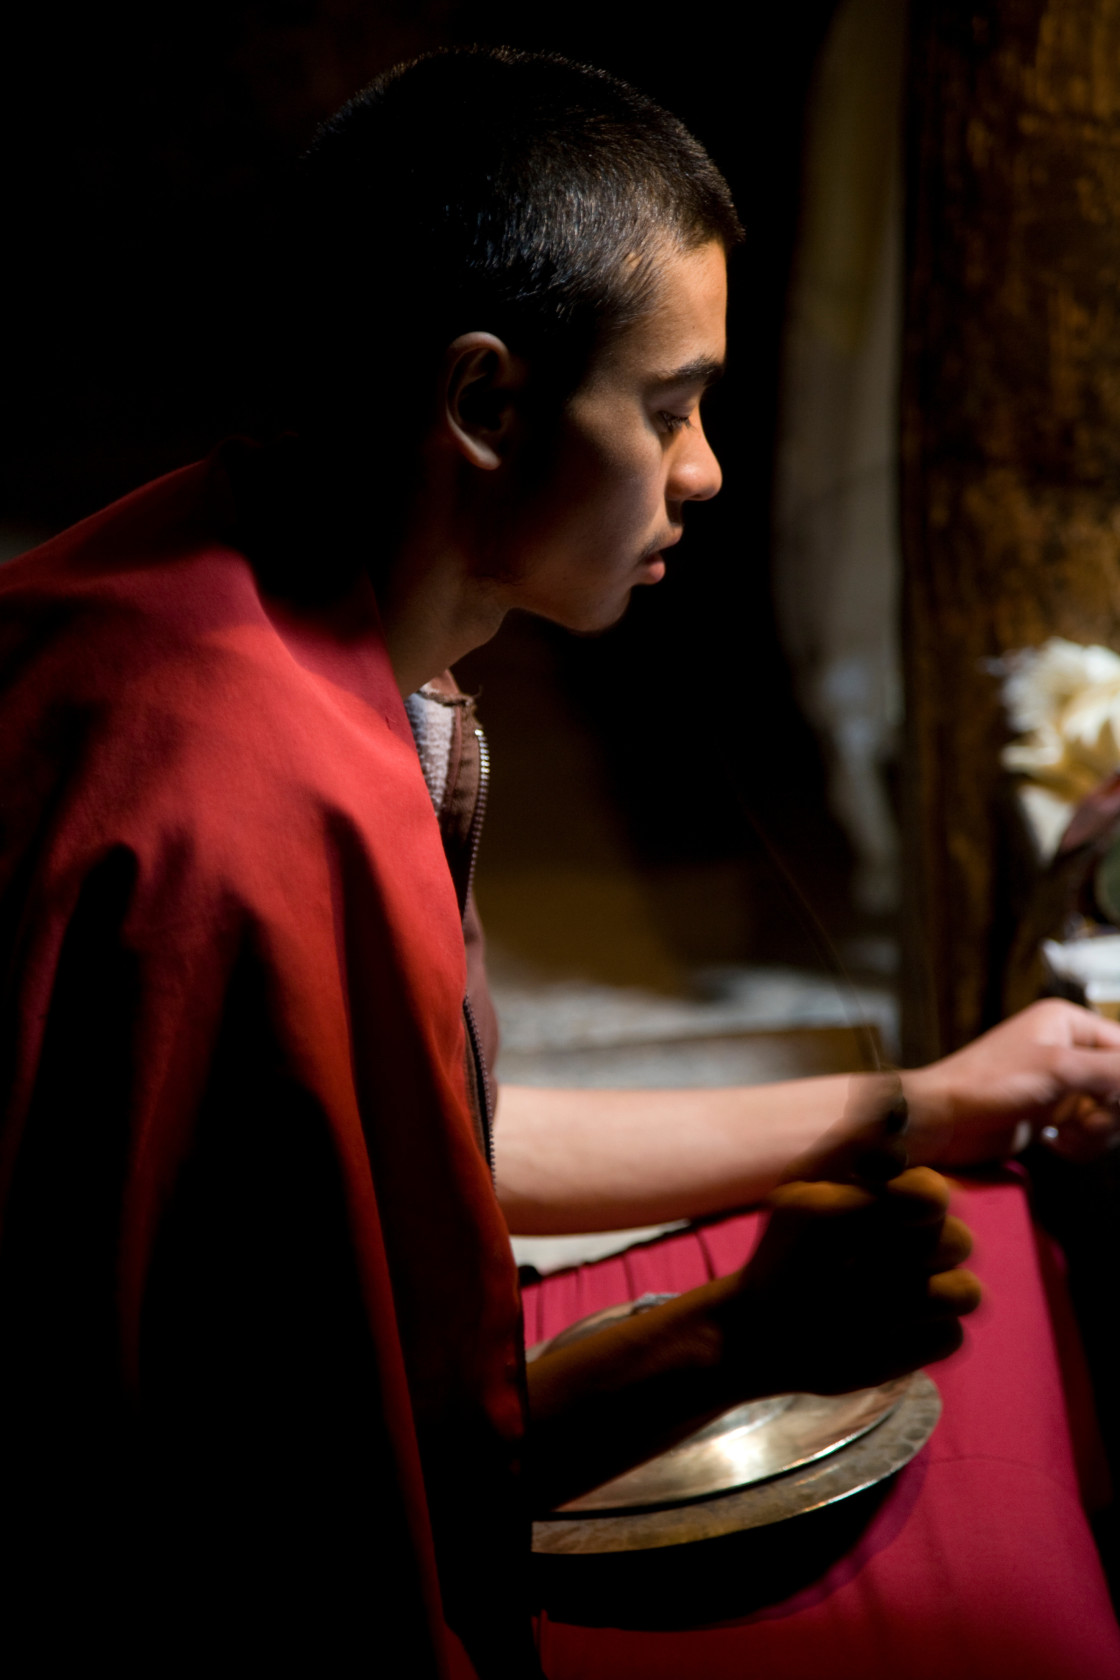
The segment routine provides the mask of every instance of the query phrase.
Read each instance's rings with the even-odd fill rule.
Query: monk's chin
[[[568,613],[564,614],[543,612],[538,615],[578,636],[593,637],[606,632],[619,623],[629,608],[632,591],[628,590],[623,597],[603,604],[599,609],[578,614]]]

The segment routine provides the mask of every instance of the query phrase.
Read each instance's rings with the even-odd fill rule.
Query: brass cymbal
[[[668,1516],[666,1508],[701,1501],[727,1502],[719,1496],[766,1492],[754,1505],[778,1514],[759,1518],[763,1523],[811,1506],[800,1502],[805,1495],[818,1504],[811,1491],[812,1477],[800,1476],[795,1490],[793,1473],[838,1454],[850,1459],[855,1443],[877,1431],[908,1400],[906,1425],[896,1443],[891,1435],[883,1438],[886,1468],[867,1478],[867,1467],[879,1462],[874,1451],[843,1465],[827,1482],[843,1491],[829,1493],[829,1500],[853,1492],[899,1467],[927,1438],[941,1409],[935,1386],[920,1372],[876,1387],[836,1396],[789,1394],[752,1401],[733,1407],[676,1445],[558,1508],[534,1527],[534,1545],[537,1550],[569,1550],[558,1530],[573,1518],[573,1527],[601,1528],[614,1517],[634,1522],[643,1516],[657,1531],[657,1516]],[[657,1302],[652,1298],[603,1311],[569,1328],[553,1341],[568,1343]],[[553,1342],[530,1349],[529,1358],[539,1357]],[[640,1544],[666,1544],[674,1541],[646,1540]],[[749,1521],[732,1523],[732,1527],[756,1526]],[[600,1549],[593,1544],[573,1549]]]

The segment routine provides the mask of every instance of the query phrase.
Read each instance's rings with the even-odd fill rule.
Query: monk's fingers
[[[1062,1005],[1060,999],[1045,1000],[1045,1008],[1053,1018],[1042,1029],[1051,1042],[1068,1042],[1076,1046],[1120,1052],[1120,1024],[1087,1009],[1067,1002]],[[1040,1015],[1044,1012],[1036,1006],[1037,1011]]]
[[[1120,1140],[1120,1106],[1115,1101],[1105,1108],[1085,1100],[1073,1118],[1073,1123],[1093,1143],[1107,1148],[1116,1147]]]
[[[1051,1117],[1051,1124],[1041,1132],[1042,1140],[1056,1153],[1070,1160],[1081,1163],[1092,1162],[1120,1145],[1120,1109],[1114,1101],[1104,1106],[1091,1097],[1078,1096],[1066,1099],[1057,1105]]]
[[[1049,1069],[1060,1090],[1090,1098],[1104,1106],[1114,1100],[1120,1092],[1120,1049],[1083,1049],[1076,1046],[1052,1050],[1049,1060]],[[1089,1016],[1090,1024],[1097,1018]]]
[[[797,1181],[781,1185],[772,1192],[768,1202],[772,1210],[787,1219],[838,1221],[869,1212],[877,1202],[873,1193],[854,1185],[824,1181],[814,1182]]]
[[[855,1185],[823,1182],[789,1184],[779,1187],[772,1196],[768,1248],[786,1251],[791,1244],[807,1252],[834,1256],[836,1264],[879,1267],[901,1279],[899,1268],[912,1277],[925,1276],[957,1265],[971,1253],[971,1236],[962,1221],[946,1213],[949,1195],[948,1182],[928,1168],[910,1169],[876,1193]]]
[[[979,1281],[973,1273],[960,1267],[933,1275],[928,1282],[927,1302],[929,1310],[939,1316],[963,1317],[974,1311],[980,1304],[982,1297],[982,1289]]]
[[[936,1226],[946,1217],[950,1196],[950,1187],[946,1179],[928,1167],[917,1167],[906,1170],[877,1190],[849,1183],[796,1181],[782,1184],[772,1192],[769,1202],[772,1211],[831,1220],[861,1215],[879,1218],[886,1224],[926,1227]]]
[[[946,1216],[951,1194],[949,1183],[943,1176],[928,1167],[915,1167],[904,1172],[882,1187],[881,1196],[884,1207],[894,1219],[901,1223],[920,1226],[935,1225]]]
[[[961,1220],[952,1215],[945,1219],[936,1244],[928,1258],[928,1270],[932,1273],[939,1273],[960,1265],[971,1254],[973,1245],[971,1233]]]

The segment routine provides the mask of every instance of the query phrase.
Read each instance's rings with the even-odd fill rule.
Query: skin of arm
[[[513,1233],[536,1234],[613,1229],[700,1216],[761,1201],[774,1189],[794,1160],[845,1139],[868,1076],[840,1075],[762,1086],[704,1090],[567,1090],[501,1086],[495,1135],[498,1195]],[[947,1058],[901,1076],[910,1109],[909,1162],[949,1167],[992,1161],[1007,1156],[1023,1121],[1034,1133],[1053,1125],[1061,1153],[1086,1159],[1115,1143],[1120,1125],[1120,1026],[1060,1000],[1043,1000]]]
[[[853,1079],[842,1075],[765,1086],[703,1090],[572,1090],[500,1085],[495,1132],[498,1195],[512,1233],[540,1234],[616,1229],[700,1216],[760,1201],[774,1188],[791,1161],[809,1151],[846,1111]]]

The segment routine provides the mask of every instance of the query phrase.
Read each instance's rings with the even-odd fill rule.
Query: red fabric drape
[[[500,1603],[521,1536],[515,1485],[521,1422],[516,1284],[504,1228],[472,1130],[464,1075],[462,930],[438,832],[365,580],[312,608],[270,599],[228,533],[232,509],[221,466],[204,462],[147,487],[0,572],[0,972],[3,978],[3,1116],[0,1147],[0,1425],[17,1486],[0,1504],[11,1598],[79,1598],[109,1640],[136,1624],[137,1598],[160,1604],[160,1625],[181,1633],[236,1609],[247,1641],[342,1640],[363,1627],[411,1652],[411,1674],[445,1665],[444,1613],[486,1666],[494,1628],[514,1626]]]

